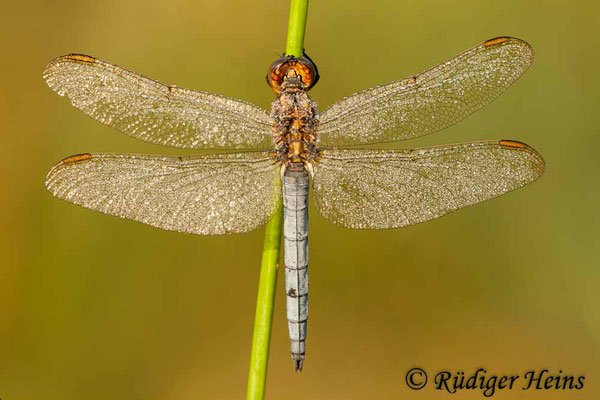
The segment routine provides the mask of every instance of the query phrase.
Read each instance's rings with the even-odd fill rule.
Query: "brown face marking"
[[[95,63],[96,59],[92,57],[86,55],[80,54],[71,54],[67,56],[68,60],[81,62],[88,63]]]
[[[485,42],[484,41],[484,46],[487,47],[495,45],[508,41],[511,38],[505,37],[500,37],[492,39],[491,39]]]
[[[62,160],[61,163],[67,164],[69,163],[73,163],[85,160],[92,158],[92,155],[88,153],[81,153],[83,154],[78,154],[70,156]]]
[[[526,148],[529,147],[525,144],[521,142],[509,140],[501,140],[499,143],[499,145],[506,147],[515,148]]]

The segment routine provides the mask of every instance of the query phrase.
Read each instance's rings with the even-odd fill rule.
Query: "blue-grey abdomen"
[[[292,171],[288,169],[284,175],[283,180],[284,232],[284,253],[287,314],[292,356],[296,370],[301,370],[305,354],[305,344],[308,310],[308,207],[309,175],[305,170],[299,171]]]

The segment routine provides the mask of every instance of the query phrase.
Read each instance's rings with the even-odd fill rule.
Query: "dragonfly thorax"
[[[310,99],[306,91],[293,88],[285,87],[272,104],[271,116],[273,120],[274,145],[276,152],[276,160],[287,169],[296,170],[310,169],[309,164],[313,164],[317,157],[317,142],[316,129],[318,121],[316,103]]]

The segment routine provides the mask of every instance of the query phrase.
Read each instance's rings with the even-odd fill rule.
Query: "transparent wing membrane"
[[[278,168],[267,151],[182,157],[116,154],[81,154],[64,159],[49,172],[46,181],[47,188],[53,195],[68,201],[100,212],[134,220],[163,229],[198,234],[217,234],[240,233],[252,230],[265,223],[274,212],[281,200],[281,187]]]
[[[165,85],[109,63],[84,55],[71,54],[56,59],[48,64],[43,75],[49,86],[61,96],[67,96],[75,107],[97,120],[135,138],[157,144],[183,148],[206,149],[220,148],[237,149],[272,149],[271,121],[268,112],[249,103],[213,94]]]
[[[280,167],[270,151],[180,157],[140,155],[84,154],[69,157],[54,167],[47,176],[46,187],[56,196],[88,208],[170,230],[200,234],[240,233],[254,229],[267,221],[281,201]],[[433,219],[463,207],[495,197],[533,181],[544,172],[544,160],[533,149],[519,142],[505,140],[468,143],[410,150],[319,150],[313,178],[314,199],[322,215],[335,224],[356,229],[382,229],[402,227]],[[168,86],[90,56],[71,54],[52,61],[44,72],[44,79],[55,92],[69,98],[74,106],[95,119],[136,138],[158,144],[184,148],[273,149],[272,125],[275,121],[298,118],[298,124],[309,124],[297,115],[300,104],[287,104],[290,94],[274,109],[274,120],[265,111],[248,103],[208,93]],[[533,49],[523,40],[503,37],[486,41],[421,74],[355,94],[334,104],[319,115],[315,146],[338,147],[403,140],[425,135],[450,126],[492,101],[508,88],[533,63]],[[282,134],[279,158],[280,162],[297,149],[298,140]]]
[[[334,224],[354,229],[383,229],[403,227],[430,220],[467,206],[487,200],[523,186],[533,181],[543,174],[544,162],[541,156],[527,145],[512,141],[486,141],[418,149],[394,150],[323,150],[320,161],[314,168],[314,197],[316,205],[322,215]]]
[[[505,37],[489,40],[421,74],[382,86],[372,88],[350,96],[335,103],[320,115],[320,124],[318,129],[320,144],[326,147],[346,146],[404,140],[421,136],[443,129],[459,121],[492,101],[507,89],[532,63],[534,56],[533,49],[524,41],[514,38]]]

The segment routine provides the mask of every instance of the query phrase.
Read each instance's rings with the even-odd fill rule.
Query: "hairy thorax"
[[[316,127],[318,123],[316,103],[311,100],[305,90],[293,87],[288,87],[281,91],[276,99],[272,104],[271,116],[273,120],[274,146],[276,151],[275,158],[286,170],[294,171],[311,170],[312,164],[317,160],[317,144]]]

